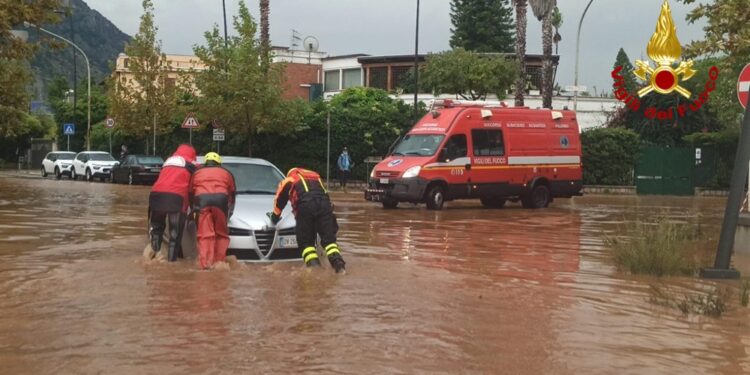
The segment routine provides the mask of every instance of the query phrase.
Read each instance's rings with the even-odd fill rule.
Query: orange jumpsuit
[[[200,267],[204,269],[210,268],[214,263],[224,261],[229,244],[228,227],[228,219],[234,207],[236,189],[234,179],[229,171],[217,165],[207,165],[197,170],[194,174],[191,183],[190,191],[193,203],[200,209],[199,214],[197,234],[197,241]]]

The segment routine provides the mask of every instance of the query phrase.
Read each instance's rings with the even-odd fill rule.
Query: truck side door
[[[468,197],[470,193],[470,160],[468,157],[468,143],[466,134],[454,134],[446,141],[445,146],[441,152],[442,160],[439,162],[445,162],[446,172],[446,180],[449,182],[448,191],[452,198],[461,198]]]

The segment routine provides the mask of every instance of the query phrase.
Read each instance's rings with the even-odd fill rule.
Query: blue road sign
[[[72,123],[68,123],[63,125],[63,131],[64,135],[74,135],[75,133],[75,124]]]

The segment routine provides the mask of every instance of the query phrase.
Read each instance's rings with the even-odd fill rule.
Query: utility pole
[[[418,98],[419,86],[418,79],[419,81],[418,60],[418,50],[419,28],[419,16],[420,0],[417,0],[416,17],[415,43],[414,66],[415,87],[414,88],[414,122],[416,123],[418,120]]]

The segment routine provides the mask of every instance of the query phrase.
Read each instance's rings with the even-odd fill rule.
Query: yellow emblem
[[[637,77],[649,85],[638,91],[638,96],[642,97],[653,91],[662,94],[668,94],[675,91],[687,98],[691,96],[690,91],[681,86],[679,82],[689,80],[696,72],[692,69],[693,61],[689,60],[680,62],[677,68],[673,70],[672,66],[681,55],[681,46],[677,37],[676,28],[672,18],[668,0],[664,0],[657,23],[655,32],[652,36],[647,46],[647,53],[650,59],[656,62],[657,66],[653,69],[648,61],[635,60],[636,69],[633,73]]]

